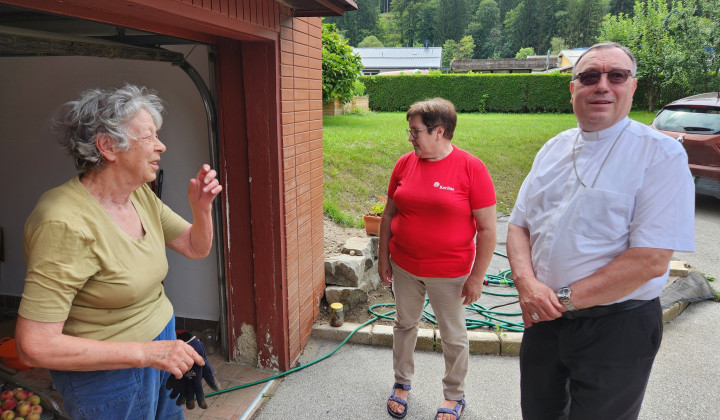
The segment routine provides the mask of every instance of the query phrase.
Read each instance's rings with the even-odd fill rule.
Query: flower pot
[[[366,214],[363,217],[365,225],[365,230],[367,235],[379,236],[381,216],[377,216]]]

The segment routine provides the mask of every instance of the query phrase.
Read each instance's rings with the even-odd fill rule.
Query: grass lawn
[[[408,127],[404,113],[369,113],[323,117],[324,184],[324,211],[332,219],[344,225],[362,227],[362,216],[380,196],[385,197],[390,174],[397,159],[412,149],[404,130]],[[498,213],[508,213],[512,210],[518,189],[531,167],[535,155],[544,143],[558,133],[578,125],[573,114],[491,114],[467,113],[458,115],[458,123],[453,140],[454,144],[480,158],[487,166],[495,184],[498,203],[497,207]],[[629,117],[649,125],[655,115],[643,111],[632,111]]]

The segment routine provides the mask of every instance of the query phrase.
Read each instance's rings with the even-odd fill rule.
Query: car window
[[[661,130],[679,132],[704,134],[715,134],[720,133],[720,108],[679,107],[664,108],[655,118],[655,127]]]

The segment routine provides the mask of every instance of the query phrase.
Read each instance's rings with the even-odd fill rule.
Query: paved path
[[[347,343],[329,358],[285,377],[257,415],[258,420],[329,418],[360,419],[389,418],[384,405],[392,384],[392,352],[390,348]],[[720,317],[720,303],[704,301],[691,304],[681,315],[665,325],[664,338],[650,380],[640,419],[673,419],[715,420],[720,412],[720,333],[717,328]],[[519,370],[517,357],[471,355],[467,385],[468,408],[462,419],[520,419]],[[720,236],[720,200],[698,196],[696,207],[696,228],[697,254],[677,253],[674,258],[685,260],[698,270],[714,276],[720,281],[720,258],[717,243]],[[442,353],[418,351],[416,355],[416,378],[406,419],[432,419],[442,397],[440,377],[444,371]],[[311,339],[299,360],[302,365],[327,354],[338,346],[339,342]],[[506,218],[500,218],[497,250],[504,253],[506,226]],[[504,268],[502,260],[496,260],[488,272],[494,273]],[[720,289],[720,283],[712,285]]]
[[[696,252],[692,253],[675,253],[674,258],[684,260],[700,271],[710,275],[718,279],[718,283],[715,287],[720,289],[720,199],[716,199],[712,197],[697,195],[696,200],[695,221],[696,243]]]
[[[392,384],[392,352],[390,348],[347,344],[331,357],[286,377],[265,404],[257,419],[264,420],[326,418],[358,419],[389,418],[385,410],[385,402]],[[720,338],[715,326],[720,318],[720,303],[705,301],[689,305],[683,314],[665,326],[665,335],[651,377],[640,419],[717,419],[720,408],[720,382],[718,372],[720,364]],[[519,419],[519,370],[517,357],[485,356],[471,355],[467,383],[468,410],[462,419]],[[440,378],[443,372],[442,353],[416,352],[416,378],[406,419],[431,419],[442,398]],[[300,363],[307,363],[328,353],[337,346],[337,342],[312,339],[303,353]]]

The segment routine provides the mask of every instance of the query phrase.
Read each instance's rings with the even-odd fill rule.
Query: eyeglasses
[[[419,132],[427,130],[429,132],[436,127],[432,126],[434,127],[429,127],[418,129],[414,128],[408,129],[405,130],[408,136],[412,136],[412,138],[416,140],[419,136]]]
[[[608,81],[613,84],[621,84],[627,81],[627,80],[631,75],[632,71],[628,69],[614,69],[606,72],[594,71],[589,71],[578,73],[575,79],[579,81],[582,85],[589,86],[593,86],[599,83],[603,74],[607,74]]]

